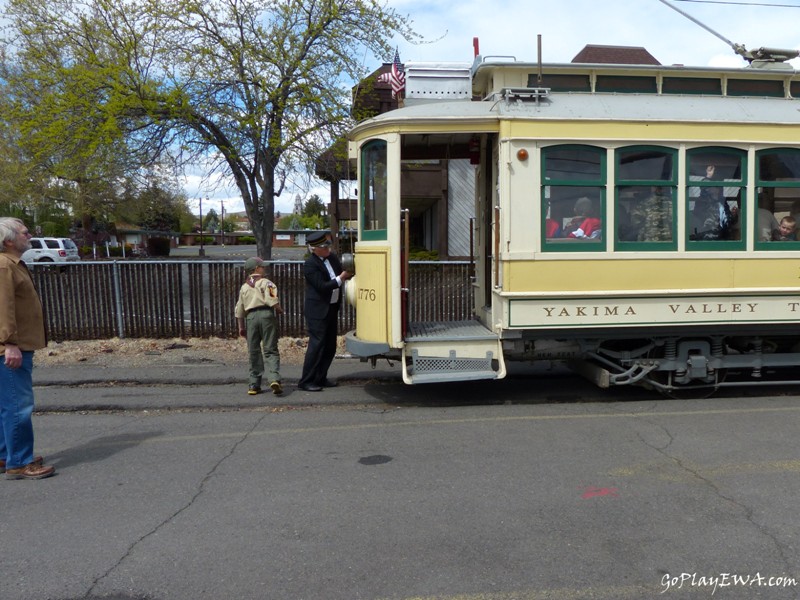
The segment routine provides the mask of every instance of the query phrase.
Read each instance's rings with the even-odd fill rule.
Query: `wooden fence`
[[[244,275],[241,261],[202,261],[198,260],[122,261],[84,261],[67,265],[36,264],[30,269],[43,302],[49,339],[53,341],[104,339],[115,337],[136,338],[236,337],[237,329],[233,309]],[[473,312],[472,288],[469,282],[469,263],[460,262],[411,262],[409,270],[410,295],[409,316],[411,321],[456,320],[469,319]],[[299,261],[275,261],[270,263],[271,277],[278,287],[284,313],[280,318],[281,336],[300,337],[306,335],[303,311],[304,290],[303,263]],[[354,308],[346,304],[340,314],[339,329],[341,334],[355,328]]]

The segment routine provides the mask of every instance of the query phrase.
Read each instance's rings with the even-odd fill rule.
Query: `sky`
[[[523,62],[537,62],[537,35],[542,35],[542,62],[547,63],[568,63],[586,44],[643,46],[661,63],[667,65],[745,67],[746,63],[734,53],[728,44],[659,0],[388,0],[388,6],[411,20],[413,28],[425,38],[425,43],[413,44],[398,38],[395,43],[402,62],[473,62],[473,38],[478,37],[481,56],[512,56]],[[800,0],[669,0],[672,5],[689,14],[731,42],[744,45],[750,51],[761,47],[800,49]],[[223,204],[226,212],[243,211],[243,206],[234,189],[222,187],[213,191],[198,189],[198,178],[190,178],[185,185],[189,198],[210,197],[208,204],[218,212]],[[316,192],[326,203],[329,199],[328,183],[309,184],[304,182],[276,199],[276,210],[284,214],[292,210],[296,193],[305,198]],[[368,58],[364,65],[366,73],[380,67],[381,60]],[[800,59],[791,62],[795,69],[800,69]],[[197,201],[192,201],[192,209],[197,210]],[[203,213],[208,210],[203,200]]]

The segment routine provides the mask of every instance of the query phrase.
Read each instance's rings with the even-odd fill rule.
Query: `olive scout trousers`
[[[245,316],[246,328],[246,336],[249,353],[249,386],[261,387],[262,377],[266,378],[267,384],[276,381],[280,382],[280,358],[278,348],[278,329],[277,320],[273,309],[251,311]]]

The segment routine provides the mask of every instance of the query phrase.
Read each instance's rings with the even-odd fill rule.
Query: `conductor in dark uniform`
[[[337,384],[327,378],[327,372],[336,354],[338,315],[344,290],[344,282],[352,277],[351,273],[343,270],[339,259],[331,250],[331,242],[326,233],[321,231],[309,234],[307,241],[311,255],[304,263],[305,293],[304,310],[309,336],[309,341],[304,361],[302,374],[298,387],[306,391],[320,391],[325,387],[333,387]]]

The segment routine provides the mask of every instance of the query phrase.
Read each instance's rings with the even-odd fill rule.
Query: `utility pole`
[[[200,243],[199,256],[204,257],[205,255],[203,233],[203,224],[202,201],[202,197],[200,197],[199,200],[200,224]]]
[[[220,230],[222,246],[224,249],[225,245],[225,241],[224,220],[224,203],[223,199],[220,199],[221,212],[220,213]]]

